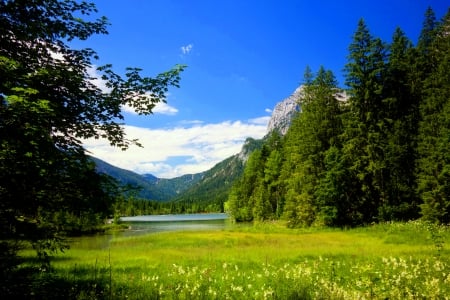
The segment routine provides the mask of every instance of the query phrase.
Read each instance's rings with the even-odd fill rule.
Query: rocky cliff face
[[[301,100],[304,95],[304,86],[299,86],[289,97],[276,104],[274,109],[270,120],[268,124],[267,133],[268,134],[275,130],[279,132],[281,135],[285,135],[291,123],[292,119],[296,113],[301,112]],[[335,95],[334,94],[336,100],[344,104],[349,98],[348,94],[343,90],[337,89]]]
[[[303,87],[301,86],[294,91],[294,93],[287,98],[276,104],[274,109],[270,120],[268,124],[267,133],[269,133],[275,130],[279,132],[281,135],[285,135],[290,125],[292,118],[295,114],[301,110],[300,99],[303,93]]]

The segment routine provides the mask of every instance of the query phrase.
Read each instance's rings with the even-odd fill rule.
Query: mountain
[[[131,171],[119,168],[108,163],[104,161],[94,157],[90,157],[92,161],[96,164],[96,168],[97,172],[105,174],[110,176],[117,180],[121,185],[128,185],[134,187],[139,187],[140,191],[138,192],[138,196],[142,198],[160,200],[159,193],[154,190],[152,180],[147,180],[142,176],[138,174]]]
[[[141,175],[128,170],[122,169],[112,165],[104,161],[91,156],[91,160],[96,164],[96,168],[98,172],[106,174],[114,178],[122,185],[128,185],[139,189],[137,196],[140,198],[159,201],[167,201],[183,192],[197,182],[203,177],[203,173],[190,175],[186,175],[172,179],[160,179],[153,175],[149,174]]]
[[[301,99],[303,92],[303,86],[299,86],[291,95],[280,102],[276,104],[275,108],[273,110],[271,118],[268,124],[267,133],[268,134],[274,131],[276,131],[282,135],[285,135],[290,125],[292,119],[296,113],[300,112],[301,108],[299,99]]]
[[[170,179],[157,179],[154,186],[161,194],[165,196],[163,200],[169,200],[181,194],[201,180],[204,176],[205,171],[200,173],[183,175],[182,176]],[[146,178],[154,175],[147,174],[143,176]]]
[[[264,139],[256,140],[258,139],[248,138],[239,153],[230,157],[219,163],[209,170],[201,173],[185,175],[176,178],[168,179],[161,179],[151,174],[146,174],[142,175],[113,166],[97,158],[92,157],[92,160],[96,163],[98,171],[111,176],[124,185],[129,185],[141,188],[137,196],[145,199],[161,201],[172,201],[184,204],[185,206],[197,211],[208,210],[223,210],[223,204],[227,199],[230,188],[235,180],[241,176],[246,162],[249,156],[254,150],[262,147]],[[295,90],[293,94],[276,104],[267,128],[267,135],[273,131],[276,131],[283,135],[287,132],[292,119],[300,110],[300,106],[299,99],[302,93],[302,86]]]
[[[144,179],[150,182],[155,183],[158,181],[158,178],[152,174],[145,174],[141,175]]]
[[[251,138],[247,138],[240,153],[232,156],[217,164],[209,170],[203,173],[203,177],[195,184],[193,185],[178,196],[171,200],[175,202],[180,202],[184,204],[184,206],[189,207],[194,211],[223,211],[223,203],[227,200],[230,189],[235,180],[241,176],[245,164],[251,152],[262,146],[263,141]]]

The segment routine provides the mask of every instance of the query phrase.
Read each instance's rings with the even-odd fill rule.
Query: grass
[[[68,253],[56,255],[53,265],[56,273],[41,278],[56,278],[60,281],[49,281],[48,286],[66,283],[65,295],[71,299],[298,299],[448,299],[450,294],[450,253],[444,246],[450,242],[450,230],[445,227],[430,226],[419,222],[382,224],[347,230],[317,228],[301,230],[286,229],[281,223],[269,223],[223,231],[169,232],[133,237],[111,239],[108,247],[91,249],[73,247]]]

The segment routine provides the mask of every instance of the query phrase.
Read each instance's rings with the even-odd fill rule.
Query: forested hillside
[[[304,77],[304,93],[300,99],[302,110],[293,121],[286,135],[282,137],[275,134],[265,142],[262,148],[251,155],[240,178],[234,184],[226,206],[237,221],[259,221],[284,218],[291,227],[318,225],[341,226],[353,226],[382,221],[415,219],[421,217],[429,221],[446,223],[450,221],[450,13],[438,22],[431,8],[426,11],[422,32],[415,46],[399,27],[394,33],[389,44],[372,35],[364,20],[360,19],[349,48],[348,61],[345,67],[345,86],[349,98],[346,102],[339,101],[335,95],[340,89],[332,72],[321,67],[314,75],[308,67]]]
[[[260,148],[263,141],[248,138],[244,144],[240,153],[230,157],[219,163],[209,170],[203,173],[202,179],[179,195],[171,200],[174,204],[178,212],[216,212],[225,210],[223,206],[228,197],[232,185],[242,174],[244,166],[250,154],[257,149]]]
[[[224,203],[227,199],[232,185],[242,174],[245,163],[252,152],[262,146],[264,140],[256,140],[252,138],[248,138],[239,153],[224,160],[205,172],[194,174],[187,174],[179,177],[168,179],[162,179],[149,174],[142,175],[116,167],[94,157],[89,158],[95,163],[97,173],[108,175],[117,182],[121,190],[114,205],[115,214],[119,216],[142,214],[155,214],[197,212],[224,212]]]
[[[95,164],[97,172],[108,175],[117,180],[124,190],[125,195],[131,193],[141,198],[157,200],[160,200],[157,194],[154,190],[154,185],[157,179],[158,178],[149,178],[147,179],[140,175],[131,171],[119,168],[111,165],[101,160],[94,157],[89,157]]]
[[[122,169],[109,164],[95,157],[89,158],[95,163],[97,172],[110,176],[117,181],[123,191],[124,196],[128,197],[132,196],[136,198],[158,201],[168,201],[188,189],[203,177],[203,173],[189,174],[170,179],[162,179],[150,174],[141,175],[128,170]]]

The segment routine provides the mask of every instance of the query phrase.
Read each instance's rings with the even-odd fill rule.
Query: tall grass
[[[180,232],[170,232],[134,237],[112,239],[107,247],[100,249],[73,248],[66,254],[57,256],[54,265],[59,281],[72,283],[66,294],[75,299],[285,299],[450,299],[450,253],[445,246],[450,240],[449,228],[428,225],[420,222],[408,222],[377,225],[349,230],[325,229],[288,230],[278,224],[259,224],[255,226],[222,231]]]

